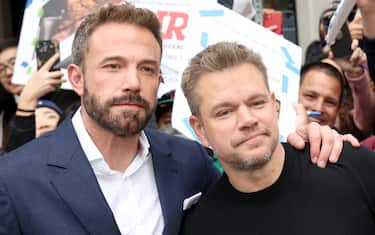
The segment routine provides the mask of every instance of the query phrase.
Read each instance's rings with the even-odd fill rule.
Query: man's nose
[[[253,126],[257,121],[257,119],[252,112],[250,108],[244,105],[240,107],[239,107],[237,111],[237,115],[238,125],[240,129],[244,128],[248,128]]]
[[[311,108],[312,108],[312,111],[317,111],[321,112],[323,111],[323,107],[324,101],[321,99],[317,99],[316,101],[315,99],[315,103],[314,101]]]
[[[123,75],[122,88],[125,91],[139,91],[140,89],[140,83],[141,85],[139,74],[137,70],[137,68],[129,68],[125,71],[127,72]]]

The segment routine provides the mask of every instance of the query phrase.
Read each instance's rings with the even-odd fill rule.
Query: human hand
[[[37,101],[43,96],[55,90],[64,82],[61,78],[63,76],[63,72],[59,71],[49,71],[58,58],[58,54],[53,55],[40,69],[32,74],[30,78],[27,82],[22,92],[21,93],[18,105],[19,108],[28,110],[35,109]]]
[[[357,41],[352,43],[352,47],[353,51],[352,55],[348,58],[336,58],[334,59],[337,64],[341,67],[344,72],[346,76],[351,78],[364,77],[362,76],[366,70],[364,69],[368,67],[367,64],[367,57],[366,55],[363,51],[358,45]]]
[[[305,142],[310,142],[310,155],[312,162],[323,168],[325,167],[328,160],[332,163],[337,162],[343,147],[343,142],[346,141],[350,143],[353,147],[359,147],[360,145],[357,139],[350,134],[342,135],[339,134],[334,130],[327,126],[322,126],[315,122],[312,122],[300,128],[299,128],[288,136],[288,142],[294,147],[298,149],[303,149],[305,146]]]
[[[349,70],[344,70],[348,76],[353,77],[360,77],[365,72],[365,68],[369,67],[368,66],[367,62],[367,58],[366,54],[361,48],[357,46],[357,47],[352,50],[354,50],[349,60],[349,61],[351,65],[351,69]]]
[[[351,37],[354,40],[359,40],[363,38],[363,28],[362,17],[361,15],[357,15],[349,24],[348,22],[348,26]]]
[[[297,103],[293,105],[293,106],[296,112],[296,129],[298,129],[304,126],[308,123],[308,118],[306,110],[304,106],[300,103]]]

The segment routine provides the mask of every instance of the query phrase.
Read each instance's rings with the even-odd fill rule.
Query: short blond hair
[[[243,45],[233,42],[220,42],[208,47],[192,58],[188,66],[183,73],[181,86],[184,94],[187,99],[192,114],[196,116],[200,116],[199,109],[199,98],[195,91],[199,79],[204,75],[211,73],[217,72],[243,64],[250,64],[255,66],[261,73],[264,77],[267,88],[269,91],[269,85],[268,85],[266,68],[262,61],[261,56]]]

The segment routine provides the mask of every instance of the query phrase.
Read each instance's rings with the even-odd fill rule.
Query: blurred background
[[[304,50],[313,39],[318,39],[318,32],[317,27],[320,13],[327,7],[331,0],[255,0],[256,5],[265,9],[273,9],[277,12],[269,14],[263,19],[266,19],[266,24],[270,22],[277,21],[280,15],[282,18],[282,31],[284,36],[291,41],[301,46]],[[0,0],[0,40],[11,37],[18,36],[21,28],[24,9],[27,0]]]

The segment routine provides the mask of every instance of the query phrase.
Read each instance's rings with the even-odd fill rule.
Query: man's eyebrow
[[[126,61],[126,59],[120,56],[109,56],[111,57],[107,57],[103,59],[100,63],[101,64],[111,61]],[[140,61],[139,64],[152,64],[156,66],[159,66],[160,64],[161,63],[157,60],[149,59],[144,59]]]
[[[211,110],[216,110],[218,108],[225,107],[229,107],[233,105],[233,103],[232,102],[224,101],[222,102],[220,102],[214,105]],[[269,96],[266,94],[260,93],[256,93],[254,94],[253,94],[247,97],[246,101],[250,101],[256,99],[262,98],[266,98]]]
[[[157,66],[161,65],[160,64],[160,62],[156,60],[148,59],[143,59],[145,60],[141,60],[139,64],[151,64]]]
[[[234,105],[230,102],[226,101],[222,102],[220,102],[214,105],[211,109],[211,111],[214,111],[220,108],[224,107],[228,107]]]
[[[120,56],[110,56],[112,57],[107,57],[100,61],[100,65],[101,64],[105,63],[109,61],[115,61],[113,60],[120,61],[125,61],[125,59]]]
[[[48,114],[53,113],[56,111],[50,110],[45,110],[44,109],[43,114]]]

